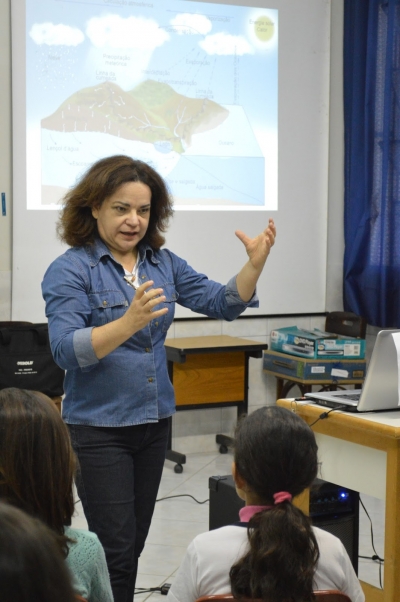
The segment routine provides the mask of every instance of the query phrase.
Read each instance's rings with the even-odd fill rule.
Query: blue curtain
[[[344,0],[344,103],[345,125],[345,207],[344,308],[366,318],[367,323],[381,327],[400,327],[400,0]]]

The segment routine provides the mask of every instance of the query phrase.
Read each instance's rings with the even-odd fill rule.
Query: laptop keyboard
[[[356,393],[344,396],[343,399],[350,400],[358,401],[360,398],[361,393],[359,392],[360,393]]]

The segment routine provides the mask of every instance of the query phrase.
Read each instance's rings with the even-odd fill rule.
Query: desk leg
[[[284,381],[283,378],[277,377],[276,378],[276,399],[282,399],[284,398],[282,394]]]
[[[296,506],[301,510],[308,516],[310,512],[310,489],[308,488],[304,490],[304,491],[294,498],[293,503]]]
[[[247,414],[248,410],[248,400],[249,378],[249,362],[250,356],[246,353],[244,357],[244,363],[245,371],[243,387],[243,401],[238,403],[237,410],[237,419],[239,420],[243,414]],[[228,452],[228,448],[233,445],[233,438],[229,436],[222,434],[216,434],[216,442],[219,446],[219,450],[221,454],[225,454]]]
[[[395,440],[392,447],[387,450],[386,498],[385,525],[385,544],[384,598],[384,602],[394,602],[399,599],[400,585],[400,445],[399,440]]]
[[[222,434],[216,434],[216,442],[219,446],[219,450],[221,454],[227,453],[229,448],[233,445],[233,438],[230,436]],[[248,403],[246,398],[243,402],[238,403],[237,410],[237,419],[239,420],[243,414],[246,414],[248,409]]]
[[[182,465],[186,463],[186,456],[179,452],[174,451],[171,449],[172,445],[172,415],[169,419],[169,428],[168,441],[166,455],[166,459],[176,463],[173,471],[179,474],[183,472],[183,467]]]
[[[167,448],[166,455],[166,459],[176,463],[174,467],[174,472],[178,474],[183,473],[183,467],[182,465],[186,463],[186,455],[176,451],[172,450],[172,415],[169,419],[169,430]],[[168,372],[170,380],[173,385],[173,361],[167,361]]]
[[[297,386],[300,390],[302,397],[306,393],[312,392],[312,384],[303,384],[293,381],[287,380],[286,383],[282,377],[276,377],[277,385],[276,390],[277,400],[286,398],[291,389]]]

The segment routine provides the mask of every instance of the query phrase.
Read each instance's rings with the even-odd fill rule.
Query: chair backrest
[[[345,594],[339,591],[335,590],[321,590],[319,591],[315,591],[314,593],[318,602],[351,602],[350,598]]]
[[[337,590],[320,590],[314,592],[317,602],[351,602],[350,598],[345,594]],[[196,602],[236,602],[236,599],[230,594],[221,594],[215,595],[204,596],[197,599]],[[261,602],[261,600],[248,600],[245,602]]]
[[[365,338],[366,334],[366,320],[362,317],[352,312],[337,311],[326,314],[325,331],[345,336],[354,337]]]

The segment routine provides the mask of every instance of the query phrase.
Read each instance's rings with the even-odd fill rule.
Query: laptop
[[[360,412],[368,412],[400,409],[399,388],[399,364],[397,347],[400,355],[400,330],[383,330],[378,333],[364,383],[361,389],[331,391],[310,393],[306,393],[305,397],[320,405],[345,411]]]

